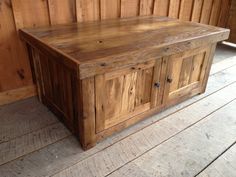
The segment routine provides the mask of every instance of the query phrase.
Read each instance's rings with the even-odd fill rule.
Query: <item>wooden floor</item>
[[[207,88],[206,93],[202,94],[164,111],[102,141],[95,147],[85,152],[81,148],[74,136],[64,127],[48,109],[39,103],[35,97],[9,105],[0,107],[0,177],[12,177],[19,176],[23,177],[44,176],[73,177],[77,176],[86,177],[94,176],[98,177],[102,176],[117,177],[149,177],[153,176],[168,177],[176,177],[180,176],[189,177],[193,176],[204,177],[236,177],[236,141],[236,48],[221,45],[218,46]]]

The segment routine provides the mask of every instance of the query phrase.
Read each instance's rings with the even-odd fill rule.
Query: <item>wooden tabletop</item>
[[[20,30],[20,34],[25,40],[34,45],[39,45],[47,50],[52,50],[62,55],[69,60],[78,64],[79,65],[98,61],[103,58],[104,61],[113,60],[115,55],[117,60],[125,53],[129,53],[135,51],[139,51],[144,54],[147,49],[161,49],[165,47],[164,53],[168,54],[169,48],[165,48],[167,46],[171,46],[171,51],[174,43],[177,48],[184,42],[184,46],[189,45],[195,45],[197,44],[185,43],[196,39],[200,39],[205,41],[209,40],[209,43],[216,42],[227,39],[230,31],[227,29],[190,22],[184,22],[179,20],[166,17],[144,16],[146,17],[139,17],[124,19],[107,20],[98,22],[93,22],[77,23],[66,25],[60,25],[54,26]],[[202,45],[198,40],[198,45]]]

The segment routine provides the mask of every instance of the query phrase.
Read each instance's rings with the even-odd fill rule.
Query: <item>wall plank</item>
[[[154,6],[154,10],[153,14],[159,16],[166,16],[168,15],[169,5],[169,0],[155,0]]]
[[[179,13],[180,5],[181,0],[170,0],[169,8],[169,12],[168,16],[174,18],[178,18],[179,17]]]
[[[203,6],[202,10],[201,15],[200,23],[206,24],[210,24],[209,23],[211,12],[213,0],[204,0]]]
[[[121,17],[129,17],[138,16],[139,14],[139,0],[121,0]]]
[[[100,20],[100,13],[99,0],[76,0],[76,6],[77,20],[78,22],[87,21],[91,21]]]
[[[209,24],[212,25],[217,25],[220,13],[221,3],[222,0],[214,0],[213,3],[211,13]]]
[[[217,26],[224,27],[225,27],[229,19],[229,13],[231,4],[231,0],[223,0],[221,3],[221,9],[219,17]]]
[[[120,13],[121,9],[120,4],[120,0],[102,0],[100,1],[101,7],[101,19],[112,19],[120,17]]]
[[[196,22],[200,22],[201,14],[202,7],[203,3],[203,0],[195,0],[193,6],[192,14],[191,21]]]
[[[13,11],[16,25],[17,29],[19,28],[28,27],[35,27],[49,25],[50,23],[49,17],[49,13],[47,1],[37,0],[12,0]]]
[[[63,24],[72,22],[76,22],[76,17],[75,4],[75,0],[48,0],[49,12],[50,17],[50,21],[52,25],[59,24]]]
[[[193,4],[193,0],[182,0],[181,2],[179,15],[179,19],[183,20],[188,21],[191,19],[192,8]]]
[[[140,13],[141,17],[143,15],[150,15],[154,12],[153,11],[154,0],[140,0]]]
[[[229,39],[230,42],[236,43],[236,19],[235,21],[236,17],[236,0],[232,0],[232,4],[230,10],[229,18],[228,22],[227,27],[231,29],[231,31]]]
[[[11,4],[10,0],[2,0],[0,4],[0,60],[0,92],[11,90],[34,84],[32,82],[30,67],[24,46],[20,43],[15,27],[14,19],[12,11]]]

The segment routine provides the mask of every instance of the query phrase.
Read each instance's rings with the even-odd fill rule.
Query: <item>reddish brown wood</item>
[[[110,20],[102,22],[91,22],[32,29],[25,29],[20,31],[21,36],[31,47],[35,74],[40,98],[54,113],[58,115],[71,131],[77,135],[84,150],[90,148],[102,137],[132,124],[155,112],[186,99],[194,95],[201,93],[205,90],[216,42],[227,39],[229,35],[229,30],[200,24],[180,21],[163,17],[154,17],[150,16],[118,20]]]

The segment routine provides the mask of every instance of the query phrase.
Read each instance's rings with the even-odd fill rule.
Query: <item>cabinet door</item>
[[[96,133],[115,125],[128,119],[139,114],[151,109],[151,103],[152,99],[153,85],[158,89],[158,77],[153,78],[154,70],[156,73],[161,64],[161,59],[159,60],[146,62],[146,63],[139,64],[134,67],[124,69],[95,76],[96,112]]]
[[[167,104],[175,103],[184,98],[192,96],[193,94],[200,93],[202,88],[204,85],[204,79],[206,72],[207,68],[212,63],[209,63],[211,49],[211,45],[210,47],[203,47],[192,50],[174,55],[170,56],[169,56],[167,64],[167,69],[164,98],[164,102]]]

